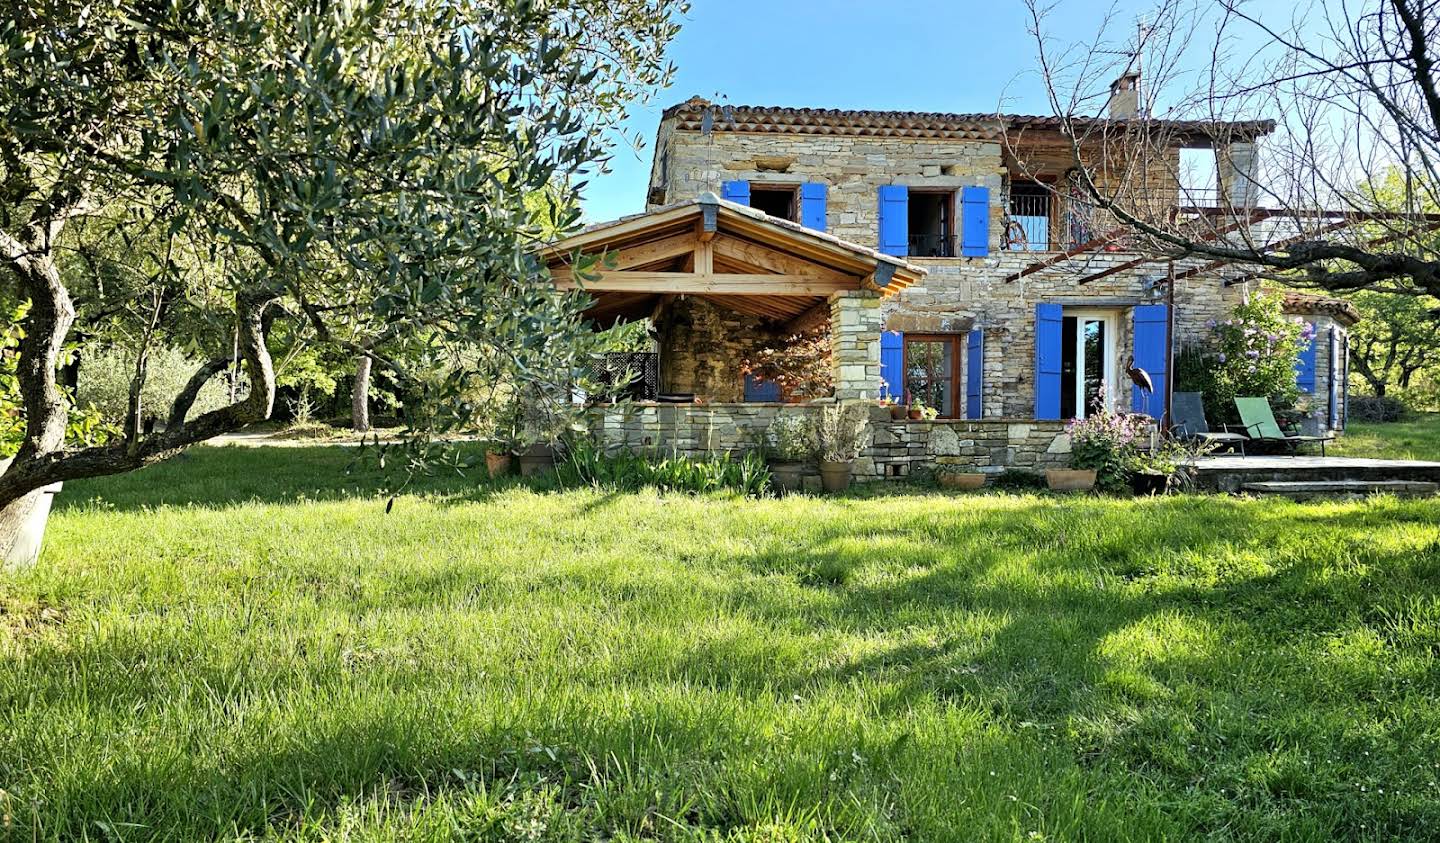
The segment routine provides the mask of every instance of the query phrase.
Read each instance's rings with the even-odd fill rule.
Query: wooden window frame
[[[946,205],[944,218],[948,226],[948,231],[942,233],[942,238],[947,242],[952,258],[959,257],[962,250],[960,227],[957,215],[961,207],[960,189],[952,187],[927,187],[923,185],[917,186],[907,186],[907,215],[908,213],[908,198],[918,194],[931,196],[940,195]],[[911,236],[907,218],[907,253],[909,250],[908,240]],[[922,256],[907,256],[924,260]]]
[[[803,215],[801,189],[801,183],[756,181],[752,180],[749,182],[750,192],[750,207],[754,208],[754,195],[757,190],[776,193],[783,192],[789,192],[791,196],[790,204],[792,216],[780,218],[799,224]]]
[[[950,377],[950,413],[941,412],[939,418],[950,419],[963,419],[964,397],[959,393],[963,386],[961,374],[963,367],[962,356],[965,352],[965,344],[966,334],[954,333],[907,333],[902,337],[902,357],[901,380],[902,391],[908,394],[909,346],[911,341],[924,342],[947,342],[951,344],[952,356],[952,369]]]

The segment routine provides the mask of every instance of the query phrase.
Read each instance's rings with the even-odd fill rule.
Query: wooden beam
[[[870,289],[883,292],[893,278],[896,269],[895,265],[885,262],[879,262],[876,266],[874,271],[864,279],[864,286]]]
[[[553,273],[554,282],[559,290],[583,289],[589,291],[714,294],[725,295],[786,295],[795,296],[818,295],[825,296],[838,291],[856,289],[857,285],[854,280],[840,281],[805,275],[779,274],[712,274],[692,272],[601,271],[594,280],[577,280],[569,270],[560,270]]]
[[[714,275],[714,253],[712,240],[699,240],[694,246],[694,270],[697,274]]]
[[[828,326],[831,314],[831,309],[829,301],[821,301],[787,323],[785,329],[792,333],[803,333],[816,328],[823,324]]]
[[[817,265],[809,261],[791,256],[762,245],[726,235],[721,235],[714,239],[714,249],[716,254],[748,267],[752,267],[757,271],[814,275],[839,279],[848,278],[858,280],[860,274],[848,274]]]
[[[615,254],[615,270],[623,270],[632,268],[668,258],[678,257],[695,249],[695,237],[691,234],[685,233],[674,236],[617,250]]]
[[[718,206],[706,204],[702,208],[702,212],[698,227],[698,237],[703,242],[708,242],[714,238],[718,230]]]

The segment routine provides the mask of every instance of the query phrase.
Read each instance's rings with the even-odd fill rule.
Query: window
[[[937,410],[940,418],[960,418],[960,335],[940,335],[906,334],[904,338],[904,388],[907,401],[917,400]]]
[[[908,201],[908,257],[955,257],[954,191],[927,192],[911,188]]]
[[[1065,311],[1062,324],[1061,378],[1060,404],[1061,418],[1083,418],[1101,407],[1113,408],[1116,389],[1116,335],[1114,315],[1106,312],[1088,311]]]
[[[1042,251],[1050,248],[1050,223],[1052,203],[1052,191],[1044,185],[1031,181],[1013,181],[1010,186],[1008,212],[1009,218],[1006,234],[1007,249],[1018,251]]]
[[[1217,161],[1214,149],[1208,148],[1183,148],[1179,150],[1179,182],[1181,191],[1178,204],[1185,206],[1214,207],[1219,205],[1219,197],[1217,173]]]
[[[797,200],[797,188],[793,186],[778,187],[764,186],[752,182],[750,190],[750,206],[773,217],[794,221],[798,221],[797,209],[799,204]]]

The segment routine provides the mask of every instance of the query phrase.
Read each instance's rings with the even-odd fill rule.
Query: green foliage
[[[1440,825],[1434,766],[1440,731],[1440,685],[1433,681],[1440,630],[1440,499],[1295,502],[1214,496],[1127,499],[923,493],[769,499],[577,490],[553,492],[438,473],[397,498],[388,517],[378,473],[356,466],[346,448],[211,448],[126,476],[66,484],[45,541],[62,563],[7,577],[0,602],[0,760],[9,837],[27,840],[133,839],[830,841],[1115,840],[1427,840]]]
[[[526,407],[549,419],[558,415],[596,342],[582,318],[584,295],[557,292],[533,253],[538,244],[579,224],[578,193],[609,152],[611,126],[673,72],[663,53],[687,5],[681,0],[577,0],[567,3],[386,0],[318,4],[307,0],[160,0],[142,3],[24,3],[0,21],[0,241],[41,244],[23,255],[3,254],[28,297],[49,293],[42,279],[58,274],[81,309],[79,324],[133,355],[166,345],[214,359],[240,350],[255,388],[242,412],[208,417],[213,426],[191,424],[199,439],[270,412],[269,362],[318,345],[327,356],[296,368],[276,365],[281,377],[322,392],[333,389],[334,363],[362,349],[383,349],[384,377],[405,382],[409,455],[391,465],[422,466],[437,439],[470,425],[475,381],[490,378],[467,365],[477,357],[504,362],[499,381],[524,388]],[[258,324],[263,336],[237,341],[236,327]],[[114,466],[147,445],[105,453]],[[595,259],[582,256],[574,268],[583,274]]]
[[[770,455],[778,461],[795,462],[806,460],[815,453],[817,445],[814,420],[807,414],[798,412],[781,412],[771,423],[765,431],[765,444]]]
[[[80,364],[76,401],[79,406],[95,408],[106,423],[118,428],[123,425],[136,361],[133,353],[123,348],[89,345],[80,350]],[[163,420],[167,418],[174,400],[200,365],[177,349],[165,345],[150,348],[146,380],[141,393],[142,414]],[[200,391],[190,413],[191,417],[229,404],[228,382],[221,376],[211,380]],[[242,382],[240,388],[242,396],[247,388]]]
[[[1361,320],[1350,329],[1350,358],[1353,375],[1352,388],[1362,388],[1378,398],[1397,390],[1409,393],[1423,381],[1434,381],[1440,374],[1440,300],[1424,295],[1362,291],[1349,297],[1361,314]]]
[[[590,487],[618,491],[634,491],[645,488],[654,488],[662,492],[676,492],[697,494],[728,491],[755,497],[767,495],[771,480],[770,472],[762,456],[752,451],[735,458],[728,452],[700,458],[640,454],[626,449],[610,454],[585,439],[569,444],[565,459],[556,466],[560,482],[567,487]]]
[[[0,339],[0,459],[8,459],[18,452],[26,434],[25,413],[17,370],[19,363],[18,346],[24,334],[23,318],[29,304],[23,304],[10,309]],[[78,403],[72,400],[69,404],[65,436],[66,446],[77,447],[104,444],[116,436],[120,431],[97,407],[86,403]]]
[[[1234,404],[1234,397],[1256,396],[1268,398],[1277,411],[1294,407],[1298,395],[1295,366],[1302,346],[1314,337],[1314,324],[1297,322],[1284,316],[1281,296],[1258,292],[1236,307],[1229,319],[1209,324],[1210,336],[1203,346],[1184,349],[1177,357],[1176,390],[1202,392],[1207,419],[1213,424],[1233,424],[1239,421]]]

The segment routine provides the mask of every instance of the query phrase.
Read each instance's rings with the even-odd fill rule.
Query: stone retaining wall
[[[855,463],[855,481],[902,480],[920,472],[938,470],[974,471],[993,475],[1009,469],[1038,472],[1048,468],[1063,468],[1069,455],[1069,440],[1064,431],[1065,422],[1016,419],[893,421],[887,408],[870,407],[872,443]],[[592,409],[590,417],[591,432],[607,447],[698,457],[724,452],[750,451],[762,443],[765,429],[781,413],[818,413],[818,405],[791,405],[771,403],[686,405],[638,403]],[[806,486],[818,486],[818,475],[813,464],[806,469]]]

